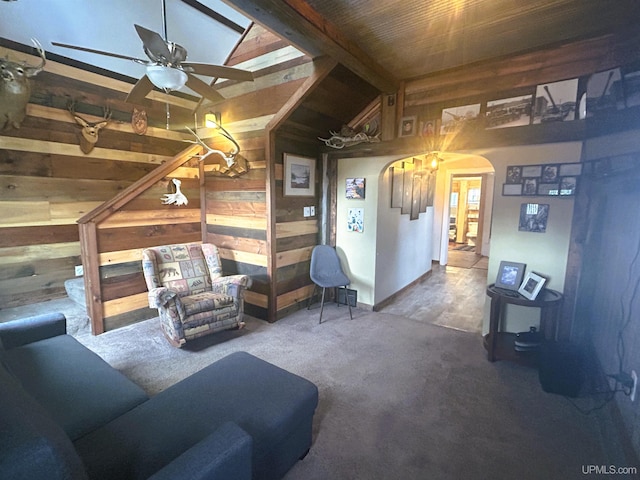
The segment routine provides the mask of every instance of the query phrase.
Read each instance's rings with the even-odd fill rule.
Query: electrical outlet
[[[633,384],[631,388],[630,398],[633,403],[635,400],[636,390],[638,378],[636,373],[634,369],[631,372],[631,377],[633,381]]]
[[[75,276],[82,276],[83,274],[83,265],[78,265],[74,267],[75,271]]]
[[[315,216],[316,214],[315,210],[315,206],[311,206],[309,207],[310,209],[310,216]]]

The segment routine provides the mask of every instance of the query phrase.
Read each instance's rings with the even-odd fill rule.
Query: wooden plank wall
[[[191,120],[194,101],[153,92],[142,107],[148,112],[150,126],[144,136],[135,135],[130,124],[133,107],[123,101],[132,84],[81,69],[68,66],[49,59],[44,70],[32,79],[32,94],[25,119],[20,129],[11,128],[0,132],[0,256],[3,266],[0,276],[0,308],[18,306],[65,296],[63,282],[74,276],[74,266],[81,264],[77,219],[120,192],[184,148],[183,135],[165,130],[165,101],[169,102],[172,118],[182,125]],[[114,112],[111,123],[101,131],[95,148],[88,154],[82,153],[78,144],[79,128],[66,108],[69,100],[76,100],[76,112],[89,121],[97,121],[106,105]],[[16,61],[26,60],[32,65],[39,61],[28,48],[16,48],[0,47],[0,54]],[[101,240],[110,253],[125,250],[127,240],[116,240],[106,228]],[[119,262],[117,267],[111,266],[103,274],[111,279],[116,269],[120,275],[131,275],[134,270],[132,262]],[[110,285],[105,292],[108,299],[115,300],[122,287]],[[130,225],[121,231],[144,235],[139,226]],[[192,193],[198,206],[198,188]],[[164,185],[150,196],[157,197]]]
[[[267,150],[267,126],[315,69],[311,59],[259,25],[253,25],[228,61],[228,65],[253,71],[255,79],[253,83],[222,82],[219,90],[228,100],[220,105],[203,105],[200,112],[215,111],[221,112],[223,125],[241,145],[241,155],[248,159],[249,171],[235,179],[218,175],[209,163],[205,161],[205,189],[206,241],[220,246],[224,272],[230,274],[239,273],[250,274],[254,286],[245,294],[245,312],[258,318],[274,321],[268,314],[275,276],[268,266],[271,252],[269,242],[272,215],[268,190],[270,179],[282,175],[281,166],[274,165],[274,160]],[[221,139],[217,148],[225,150],[230,147]]]

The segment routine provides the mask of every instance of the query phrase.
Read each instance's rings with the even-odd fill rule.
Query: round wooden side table
[[[549,289],[543,289],[534,300],[529,300],[517,292],[498,288],[492,284],[487,287],[486,293],[491,299],[489,332],[484,338],[485,347],[488,352],[488,358],[491,362],[501,359],[512,361],[528,365],[535,365],[536,361],[535,355],[515,351],[514,344],[516,337],[516,333],[504,332],[500,330],[504,315],[505,304],[510,304],[528,307],[540,308],[540,330],[546,340],[555,340],[557,335],[558,319],[561,309],[563,296],[560,292]]]

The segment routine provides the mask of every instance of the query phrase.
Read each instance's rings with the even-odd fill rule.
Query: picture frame
[[[559,176],[563,177],[564,176],[577,176],[581,175],[583,163],[567,163],[565,164],[560,164]]]
[[[412,116],[402,117],[399,128],[399,136],[404,137],[415,136],[416,130],[417,116]]]
[[[508,166],[506,173],[506,183],[511,184],[518,184],[522,183],[522,166],[515,165],[513,166]]]
[[[533,177],[531,178],[523,178],[523,186],[522,195],[529,196],[533,196],[537,195],[538,185],[538,177]]]
[[[526,267],[526,264],[522,263],[507,261],[501,261],[499,267],[497,277],[495,283],[495,287],[509,290],[518,291],[522,283]]]
[[[539,275],[534,272],[529,272],[525,277],[518,291],[521,295],[530,300],[533,301],[536,299],[539,293],[542,289],[547,279],[544,277]]]
[[[542,173],[542,165],[524,165],[523,167],[522,165],[521,177],[540,177]]]
[[[543,165],[541,179],[541,183],[552,183],[558,181],[559,171],[559,166],[556,164]]]
[[[537,195],[542,196],[558,196],[560,193],[560,183],[539,183],[538,188]]]
[[[347,199],[365,199],[365,178],[347,178],[346,180],[345,195]]]
[[[502,195],[505,196],[522,196],[522,189],[523,185],[520,183],[516,184],[512,184],[506,183],[504,185],[503,183],[503,188]]]
[[[560,182],[560,191],[559,189],[560,196],[575,196],[578,181],[578,177],[574,176],[564,176],[566,177],[561,177]]]
[[[348,208],[347,225],[347,231],[352,232],[363,233],[364,227],[364,208]]]
[[[283,196],[315,196],[315,184],[316,160],[313,158],[284,153]]]
[[[523,203],[521,206],[518,229],[519,231],[539,233],[545,233],[547,225],[549,212],[549,204]]]

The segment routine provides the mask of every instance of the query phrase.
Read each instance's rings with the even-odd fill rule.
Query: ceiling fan
[[[134,86],[126,98],[125,102],[140,103],[155,86],[166,92],[178,89],[185,85],[203,97],[215,103],[219,103],[225,99],[218,91],[194,75],[195,74],[212,77],[244,81],[253,81],[253,74],[249,71],[218,65],[201,63],[187,62],[187,50],[179,44],[167,40],[166,9],[165,0],[162,0],[163,16],[164,38],[159,34],[139,25],[133,24],[143,44],[143,49],[149,60],[142,59],[93,49],[56,42],[52,42],[53,45],[132,61],[146,66],[146,73]]]

